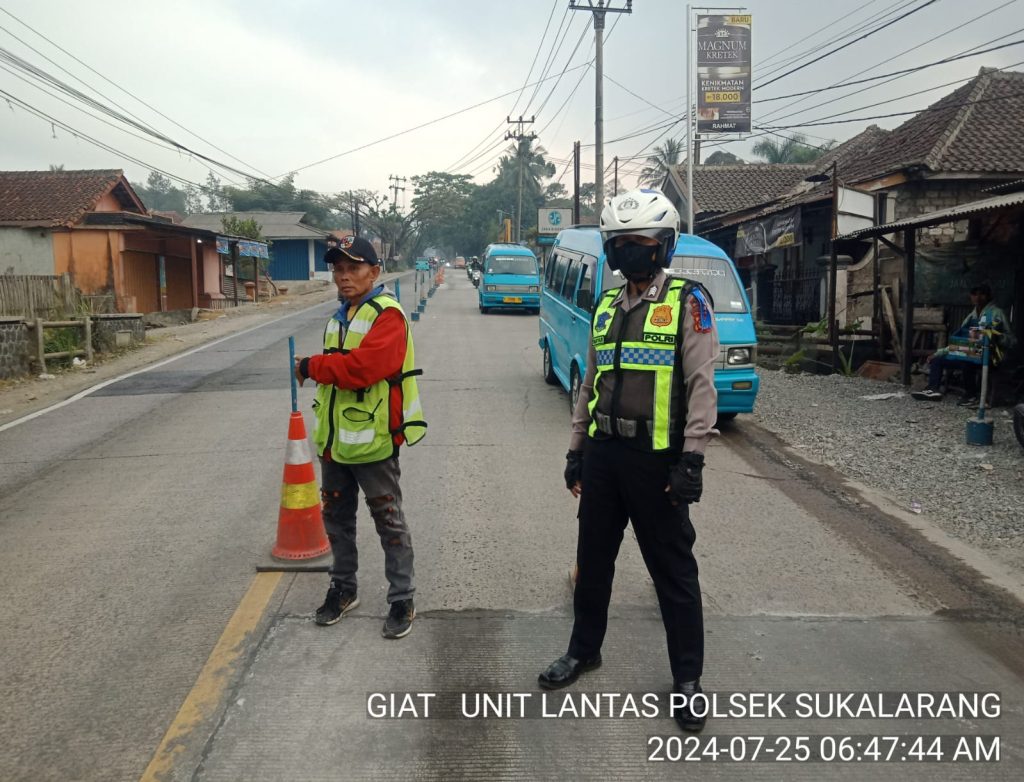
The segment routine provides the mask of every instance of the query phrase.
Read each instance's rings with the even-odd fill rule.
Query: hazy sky
[[[593,142],[594,70],[576,69],[524,92],[515,106],[550,17],[550,25],[529,81],[538,78],[560,25],[565,36],[553,60],[551,75],[593,59],[591,14],[568,10],[568,0],[273,0],[178,0],[173,3],[118,0],[0,0],[0,46],[87,93],[91,92],[42,56],[60,65],[173,140],[241,170],[274,177],[299,168],[298,185],[329,192],[359,187],[385,191],[390,173],[408,177],[431,170],[446,170],[483,142],[459,171],[489,180],[508,113],[536,115],[534,129],[555,161],[568,161],[574,140]],[[790,68],[851,40],[850,30],[866,23],[878,25],[929,0],[751,0],[755,101],[920,65],[964,52],[1024,39],[1024,5],[1018,0],[941,0],[820,62],[756,90],[788,58],[803,54]],[[636,155],[663,130],[611,143],[615,139],[677,118],[685,101],[685,3],[675,0],[634,0],[632,15],[609,14],[605,59],[605,160]],[[981,66],[1024,69],[1024,44],[928,69],[880,86],[876,83],[821,93],[787,108],[788,100],[754,103],[754,125],[790,126],[840,113],[855,117],[921,109],[956,88],[955,84],[914,96],[908,94],[973,76]],[[0,169],[43,169],[58,162],[69,168],[124,168],[132,181],[144,181],[149,170],[35,117],[0,95]],[[241,177],[103,124],[15,77],[0,63],[0,89],[136,159],[198,183],[212,170],[225,181]],[[308,165],[507,93],[513,94],[388,141],[315,165]],[[806,127],[809,140],[849,138],[869,122]],[[52,46],[56,44],[187,129],[177,127]],[[752,140],[721,147],[748,158]],[[906,118],[874,120],[883,127],[895,127]],[[593,147],[584,150],[584,165],[593,167]],[[16,20],[25,22],[54,43],[43,40]],[[866,91],[823,105],[865,86]],[[637,165],[623,161],[623,173]],[[683,136],[681,124],[670,135]]]

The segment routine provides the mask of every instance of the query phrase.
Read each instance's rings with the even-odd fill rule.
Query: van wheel
[[[738,414],[734,412],[720,412],[717,416],[716,427],[718,425],[732,422]]]
[[[480,313],[483,314],[487,314],[489,310],[485,307],[481,305],[479,308]]]
[[[546,383],[550,385],[557,385],[559,381],[553,370],[552,360],[550,350],[547,342],[545,341],[543,352],[543,376]]]
[[[571,369],[570,378],[569,396],[570,412],[574,413],[579,398],[581,387],[581,380],[577,366],[574,362]]]

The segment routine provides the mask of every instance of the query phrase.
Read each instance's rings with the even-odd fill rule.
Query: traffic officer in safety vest
[[[657,190],[637,190],[617,196],[604,208],[600,223],[607,263],[627,280],[623,286],[605,291],[596,305],[586,373],[574,413],[565,475],[566,487],[580,500],[577,554],[578,576],[574,594],[574,625],[567,652],[539,675],[539,685],[548,689],[563,687],[600,665],[616,557],[629,520],[655,587],[665,628],[675,691],[691,696],[699,692],[703,661],[703,618],[697,565],[692,550],[696,534],[689,518],[689,504],[700,501],[705,447],[715,431],[717,397],[712,376],[720,347],[709,295],[701,286],[666,274],[678,237],[679,214],[668,199]],[[687,708],[675,713],[676,722],[686,730],[701,730],[705,721]]]
[[[385,638],[401,638],[408,634],[415,616],[413,552],[410,534],[403,511],[398,452],[402,443],[414,444],[424,437],[425,425],[419,400],[411,329],[403,311],[393,294],[378,283],[381,268],[373,245],[361,237],[346,237],[324,255],[325,262],[333,266],[333,278],[339,292],[340,307],[328,322],[324,334],[322,355],[296,359],[295,373],[300,383],[308,377],[316,381],[314,445],[321,460],[323,516],[333,555],[328,593],[314,618],[319,625],[332,625],[359,604],[357,593],[356,519],[358,492],[361,488],[384,549],[390,609],[382,631]]]

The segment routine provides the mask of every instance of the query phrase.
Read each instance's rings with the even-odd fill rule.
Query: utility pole
[[[518,183],[518,202],[516,218],[515,242],[521,242],[523,174],[524,154],[528,150],[530,141],[538,137],[533,133],[523,134],[523,126],[534,122],[534,116],[527,120],[520,115],[517,121],[507,117],[507,123],[518,126],[517,131],[507,131],[505,140],[516,140],[519,160]],[[524,150],[523,140],[527,142]]]
[[[611,6],[611,0],[586,0],[586,5],[580,0],[570,0],[569,10],[580,10],[592,12],[595,35],[595,170],[595,210],[599,220],[604,201],[603,101],[603,34],[605,26],[605,16],[607,12],[620,13],[631,13],[632,0],[625,0],[625,8],[616,8]]]
[[[837,298],[837,253],[836,238],[838,234],[838,202],[837,179],[837,163],[834,159],[831,169],[832,200],[831,207],[831,239],[830,246],[828,318],[829,322],[828,335],[831,348],[831,360],[833,372],[837,371],[839,363],[838,325],[836,320]]]
[[[573,216],[574,224],[579,224],[581,219],[580,212],[580,151],[581,141],[574,142],[573,155],[574,182],[573,209]]]
[[[618,192],[618,165],[619,159],[616,155],[613,160],[614,160],[614,169],[613,192],[613,196],[617,196]]]
[[[359,208],[359,202],[357,197],[353,195],[350,190],[351,210],[353,229],[353,234],[356,238],[360,235]]]
[[[389,175],[389,181],[394,182],[389,187],[393,194],[392,203],[392,211],[398,211],[398,191],[402,191],[404,195],[405,188],[404,183],[408,180],[404,177],[399,177],[395,175]],[[399,183],[403,183],[400,187]]]

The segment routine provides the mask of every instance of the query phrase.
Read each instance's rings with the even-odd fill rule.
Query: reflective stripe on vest
[[[686,282],[677,278],[668,282],[663,300],[643,303],[645,307],[642,341],[619,341],[610,334],[616,317],[622,317],[627,313],[613,303],[622,289],[612,289],[603,295],[595,311],[592,338],[596,356],[594,390],[589,406],[591,417],[589,433],[592,437],[599,431],[593,416],[598,408],[602,374],[608,372],[654,372],[654,393],[649,406],[650,414],[646,417],[651,423],[651,447],[655,452],[670,449],[672,412],[671,407],[679,328]]]
[[[342,389],[332,385],[317,386],[315,405],[316,423],[313,438],[318,454],[322,455],[329,449],[331,459],[339,463],[356,464],[377,462],[389,458],[395,453],[394,436],[400,433],[411,446],[423,438],[426,429],[416,381],[415,358],[411,330],[406,319],[406,353],[400,376],[379,381],[368,388],[355,390]],[[357,349],[379,315],[386,309],[397,309],[405,317],[400,305],[389,295],[381,294],[365,302],[353,315],[340,346],[341,326],[335,318],[329,320],[324,333],[324,353],[340,352],[345,353]],[[390,429],[391,412],[390,391],[393,385],[401,385],[402,409],[401,424],[395,432]]]

